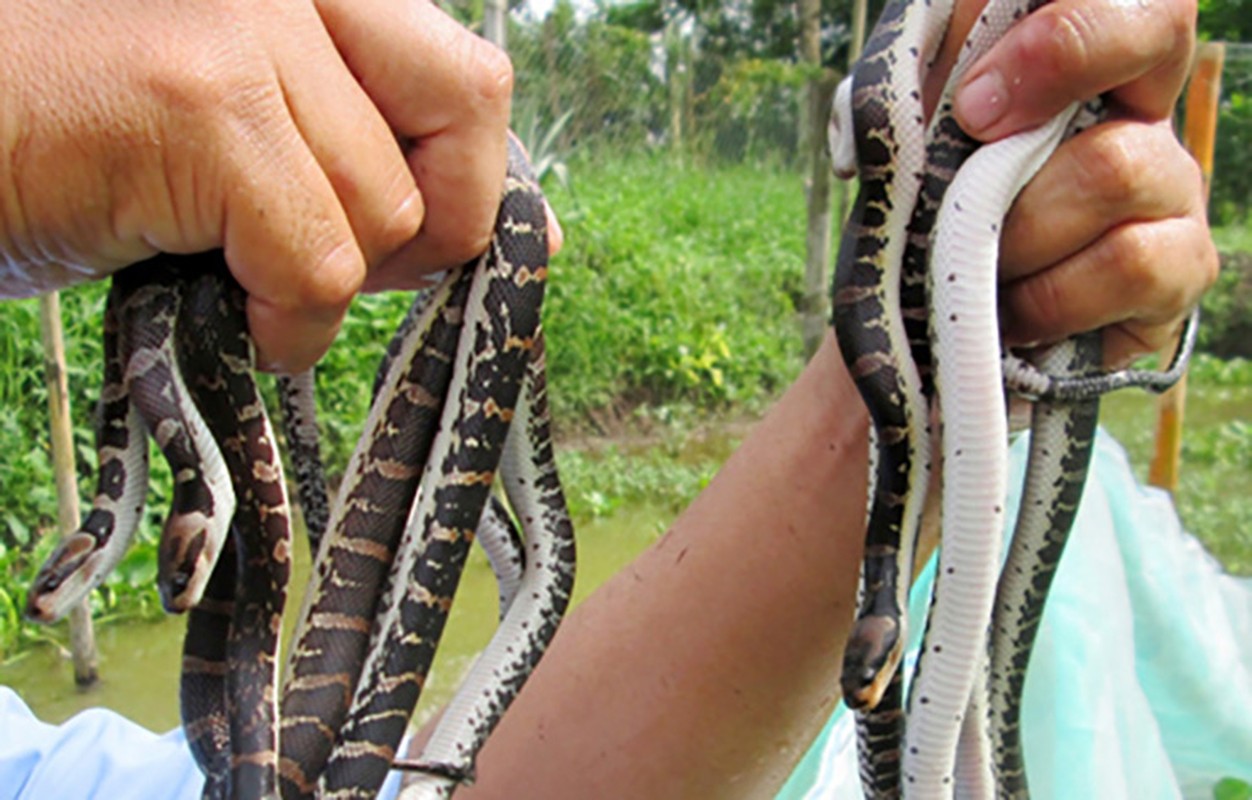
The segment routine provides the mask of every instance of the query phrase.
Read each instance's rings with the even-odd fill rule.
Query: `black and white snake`
[[[1075,124],[1077,103],[1044,126],[981,148],[960,130],[952,113],[951,94],[962,73],[1019,19],[1047,0],[991,0],[971,30],[938,108],[927,124],[922,108],[921,81],[949,24],[953,0],[894,0],[886,5],[861,58],[836,95],[831,141],[837,170],[859,176],[859,193],[841,244],[833,291],[833,324],[845,359],[870,412],[873,436],[868,522],[859,613],[845,650],[841,684],[848,705],[857,710],[862,783],[869,798],[1027,796],[1018,733],[1018,705],[1033,636],[1085,479],[1100,394],[1126,385],[1160,389],[1178,378],[1194,338],[1194,318],[1179,357],[1166,373],[1100,373],[1099,333],[1080,336],[1043,356],[1042,371],[1011,357],[1002,365],[995,293],[1000,225],[1017,193]],[[922,505],[935,455],[942,466],[942,542],[933,604],[906,707],[899,665],[908,628],[905,613]],[[997,593],[1007,476],[1006,388],[1036,397],[1026,506],[1017,523],[1010,559]],[[943,450],[931,454],[930,405],[938,406]]]

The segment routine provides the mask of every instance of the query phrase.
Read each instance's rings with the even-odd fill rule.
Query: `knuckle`
[[[1036,333],[1036,338],[1051,340],[1069,332],[1062,329],[1063,311],[1066,307],[1063,296],[1063,287],[1052,271],[1046,271],[1020,283],[1017,289],[1017,310],[1030,329]]]
[[[1218,252],[1212,238],[1208,233],[1207,224],[1201,221],[1198,227],[1197,243],[1199,248],[1195,257],[1191,261],[1195,266],[1198,279],[1195,287],[1194,296],[1188,297],[1185,306],[1189,307],[1197,302],[1200,296],[1210,289],[1217,282],[1221,266]]]
[[[312,250],[321,254],[314,258],[308,269],[299,270],[300,285],[292,298],[303,307],[338,310],[346,307],[359,290],[365,276],[364,259],[355,241],[350,238],[327,238],[320,249]]]
[[[207,46],[195,48],[189,47],[175,57],[159,58],[154,60],[148,80],[149,89],[167,109],[179,116],[210,120],[224,109],[236,108],[241,98],[241,87],[255,86],[255,82],[239,72]],[[244,89],[244,97],[250,91]]]
[[[1130,202],[1142,188],[1146,173],[1142,168],[1142,151],[1122,133],[1126,128],[1119,126],[1103,125],[1091,130],[1088,135],[1080,137],[1082,145],[1076,148],[1077,168],[1076,174],[1083,192],[1098,199],[1104,206],[1121,207]]]
[[[1038,21],[1033,36],[1027,37],[1023,43],[1024,63],[1035,65],[1046,73],[1062,80],[1086,74],[1089,70],[1093,59],[1093,46],[1097,40],[1095,23],[1086,7],[1049,5],[1037,12]]]
[[[487,224],[468,227],[459,233],[455,240],[447,243],[444,248],[447,255],[445,259],[449,264],[456,264],[463,263],[476,258],[485,252],[490,244],[493,231],[491,225]]]
[[[1113,243],[1116,254],[1116,263],[1123,282],[1129,287],[1133,287],[1134,294],[1141,297],[1158,296],[1163,287],[1162,272],[1157,266],[1157,254],[1159,250],[1159,244],[1152,225],[1131,223],[1123,226],[1117,230]]]
[[[396,250],[415,236],[424,218],[424,209],[421,196],[415,189],[400,200],[392,209],[390,215],[383,219],[375,235],[374,245],[370,250],[376,254],[370,261],[380,260]]]
[[[1173,251],[1168,240],[1176,235],[1175,226],[1167,224],[1132,224],[1124,225],[1118,232],[1116,244],[1118,271],[1129,298],[1133,298],[1129,305],[1137,309],[1139,318],[1150,321],[1171,320],[1184,313],[1193,301],[1193,284],[1179,268],[1167,268],[1162,255]]]
[[[1169,51],[1174,52],[1180,52],[1189,58],[1192,49],[1194,45],[1198,9],[1196,0],[1174,0],[1166,5],[1166,13],[1162,14],[1163,19],[1169,27]]]
[[[1182,154],[1180,162],[1183,166],[1185,196],[1190,199],[1190,210],[1193,215],[1205,222],[1207,215],[1205,186],[1206,180],[1203,167],[1197,159],[1179,145],[1178,148]]]
[[[464,73],[470,84],[470,90],[488,107],[497,112],[506,113],[511,101],[514,78],[514,71],[511,61],[505,52],[493,44],[474,35],[471,39],[469,57],[469,69]]]

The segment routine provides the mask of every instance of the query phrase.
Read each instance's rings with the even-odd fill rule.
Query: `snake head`
[[[878,705],[899,663],[902,653],[902,641],[898,623],[886,615],[870,614],[858,620],[846,644],[841,679],[841,685],[846,705],[853,710],[871,710]]]
[[[97,543],[94,537],[79,532],[68,537],[51,553],[34,580],[28,593],[25,614],[32,621],[46,623],[56,622],[95,585],[94,572],[89,562],[93,553],[97,552]]]
[[[169,613],[179,613],[187,611],[198,603],[216,561],[218,549],[212,547],[212,540],[207,529],[209,521],[200,512],[169,516],[162,534],[158,554],[158,587],[163,607]]]

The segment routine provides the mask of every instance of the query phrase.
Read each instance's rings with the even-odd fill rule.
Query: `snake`
[[[235,282],[226,280],[228,272],[220,253],[183,257],[177,267],[190,272],[176,329],[177,350],[189,390],[220,447],[235,488],[237,503],[231,526],[236,575],[231,618],[226,645],[225,707],[230,746],[229,797],[262,797],[274,795],[277,780],[276,697],[279,634],[290,572],[292,538],[286,484],[276,438],[252,373],[252,346],[244,320],[244,292]],[[192,629],[187,642],[198,638]],[[171,269],[169,257],[163,267]]]
[[[285,483],[275,439],[252,378],[252,347],[242,312],[243,292],[231,277],[220,252],[181,257],[163,254],[115,274],[105,314],[105,383],[101,402],[99,491],[83,526],[52,553],[27,597],[31,614],[47,620],[63,613],[105,577],[127,548],[142,511],[148,474],[145,427],[159,443],[176,476],[173,503],[162,534],[160,585],[167,611],[189,611],[180,697],[190,749],[206,776],[205,797],[373,796],[391,767],[450,609],[468,543],[480,536],[499,581],[502,626],[461,695],[477,699],[445,715],[445,724],[463,723],[438,737],[448,749],[415,768],[439,776],[445,794],[473,776],[473,757],[545,650],[570,599],[574,555],[572,533],[551,450],[540,310],[548,268],[543,198],[519,146],[510,138],[508,174],[491,246],[483,256],[447,273],[438,287],[420,296],[389,346],[363,433],[328,513],[317,450],[311,373],[280,381],[286,437],[293,450],[302,502],[315,556],[313,581],[279,682],[277,642],[291,547]],[[524,543],[491,487],[502,460],[503,488],[527,536]]]
[[[97,490],[91,508],[79,528],[61,540],[38,571],[27,594],[25,613],[32,621],[49,622],[59,619],[108,576],[125,555],[139,527],[149,475],[147,436],[138,410],[125,389],[125,365],[121,357],[119,319],[112,292],[102,319],[103,363],[103,384],[98,405],[95,431],[98,460]]]
[[[1099,409],[1099,398],[1070,403],[1039,401],[1032,406],[1027,476],[1009,550],[997,585],[990,634],[986,715],[990,715],[990,739],[982,739],[992,748],[988,756],[995,772],[993,779],[1002,797],[1028,797],[1020,730],[1020,707],[1026,671],[1050,586],[1060,562],[1078,507],[1094,448]],[[1050,373],[1083,376],[1095,374],[1101,365],[1103,348],[1100,334],[1089,332],[1045,349],[1034,360],[1040,368]]]
[[[868,524],[858,618],[847,643],[841,680],[848,705],[856,710],[862,782],[867,797],[1026,795],[1017,727],[1020,694],[1033,636],[1085,476],[1100,394],[1131,385],[1160,391],[1180,376],[1186,355],[1160,374],[1144,371],[1099,372],[1098,332],[1065,343],[1043,370],[1000,352],[995,300],[995,270],[1001,221],[1014,197],[1064,135],[1073,134],[1077,104],[1042,127],[982,148],[959,129],[951,110],[952,89],[964,70],[1039,2],[992,0],[971,31],[928,130],[922,121],[916,75],[929,65],[936,31],[947,27],[948,4],[893,2],[885,8],[863,57],[836,93],[831,147],[837,171],[859,175],[860,190],[841,245],[832,297],[834,327],[846,362],[870,411],[872,439]],[[925,492],[928,465],[914,466],[915,439],[930,437],[924,426],[926,403],[940,407],[943,430],[943,536],[935,595],[905,715],[896,651],[907,623],[900,617],[912,565],[914,528],[909,510]],[[1030,510],[1019,519],[1009,566],[995,601],[1006,479],[1005,387],[1035,399],[1036,446],[1026,472]],[[1033,577],[1028,590],[1008,579],[1008,573]],[[1195,344],[1192,318],[1180,354]],[[883,507],[895,514],[885,526]],[[989,621],[997,633],[988,645]]]
[[[336,697],[334,741],[322,738],[316,758],[326,757],[317,785],[319,797],[364,797],[386,777],[427,673],[457,585],[467,550],[487,499],[539,334],[539,307],[546,280],[546,235],[543,209],[533,178],[515,166],[507,180],[498,222],[512,244],[507,252],[498,236],[464,288],[464,322],[456,332],[458,358],[450,365],[450,390],[420,478],[411,510],[394,561],[389,565],[379,604],[383,612],[370,617],[370,625],[346,637],[359,646],[369,640],[354,691]],[[464,284],[462,277],[452,273],[444,283]],[[301,658],[303,642],[298,640],[293,658]],[[335,544],[333,525],[324,549]],[[312,619],[320,599],[314,587]]]
[[[509,706],[551,640],[572,595],[575,541],[566,503],[554,469],[544,367],[544,343],[541,337],[529,366],[526,387],[518,406],[518,418],[507,439],[500,468],[503,486],[525,530],[526,554],[519,589],[520,596],[543,597],[545,602],[501,605],[503,617],[499,632],[476,662],[416,760],[395,765],[420,772],[401,793],[402,800],[449,798],[458,785],[474,779],[474,757]]]
[[[835,165],[844,177],[854,170],[861,181],[839,248],[832,291],[832,324],[845,362],[870,413],[872,427],[867,530],[858,616],[845,647],[841,684],[845,701],[853,710],[877,706],[901,658],[906,635],[903,625],[914,550],[929,468],[929,438],[921,380],[909,351],[900,305],[901,265],[908,215],[892,211],[911,205],[919,191],[923,162],[920,65],[931,58],[938,48],[952,0],[940,0],[933,14],[910,13],[910,3],[897,0],[886,5],[867,43],[852,80],[842,83],[836,106],[854,106],[858,111],[845,122],[841,138],[852,146],[852,165],[836,156]]]

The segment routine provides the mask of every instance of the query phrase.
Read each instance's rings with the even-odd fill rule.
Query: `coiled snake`
[[[242,313],[243,295],[217,252],[185,257],[160,256],[116,274],[105,315],[105,381],[101,403],[99,492],[84,525],[51,554],[27,596],[29,616],[47,621],[63,614],[106,576],[125,551],[136,529],[147,489],[146,427],[161,447],[175,475],[174,499],[161,539],[159,585],[167,610],[189,612],[180,697],[189,744],[206,776],[205,797],[373,797],[392,766],[448,616],[468,547],[480,529],[501,582],[502,625],[419,760],[405,766],[429,777],[405,796],[446,796],[472,776],[475,754],[542,655],[568,603],[573,579],[573,534],[554,466],[547,415],[541,305],[548,268],[543,200],[520,148],[510,139],[508,176],[491,245],[482,258],[447,273],[439,285],[420,297],[388,348],[365,429],[327,515],[312,413],[310,375],[283,380],[283,407],[315,559],[314,574],[279,691],[278,636],[289,570],[291,539],[286,489],[276,441],[251,372],[252,352]],[[491,491],[497,469],[526,538],[524,544]]]
[[[947,27],[953,3],[894,0],[885,7],[862,57],[836,94],[831,143],[838,172],[859,176],[858,196],[842,240],[832,293],[833,323],[844,357],[871,414],[873,442],[867,531],[859,615],[846,647],[842,675],[844,699],[857,713],[862,782],[867,797],[1027,796],[1018,733],[1018,704],[1034,631],[1084,483],[1100,394],[1123,386],[1166,387],[1180,376],[1194,340],[1194,316],[1176,360],[1166,372],[1099,373],[1099,333],[1080,336],[1041,357],[1043,372],[1011,356],[1001,363],[995,290],[1000,225],[1015,195],[1062,139],[1079,128],[1077,104],[1042,127],[981,148],[959,129],[952,112],[951,94],[962,73],[1019,19],[1047,0],[991,0],[970,33],[930,124],[924,122],[920,83]],[[922,504],[930,477],[931,435],[927,425],[932,403],[939,409],[942,427],[943,535],[934,600],[906,707],[899,666],[908,626],[904,616]],[[1025,509],[1018,518],[1011,555],[997,594],[1006,486],[1006,388],[1037,398]]]

